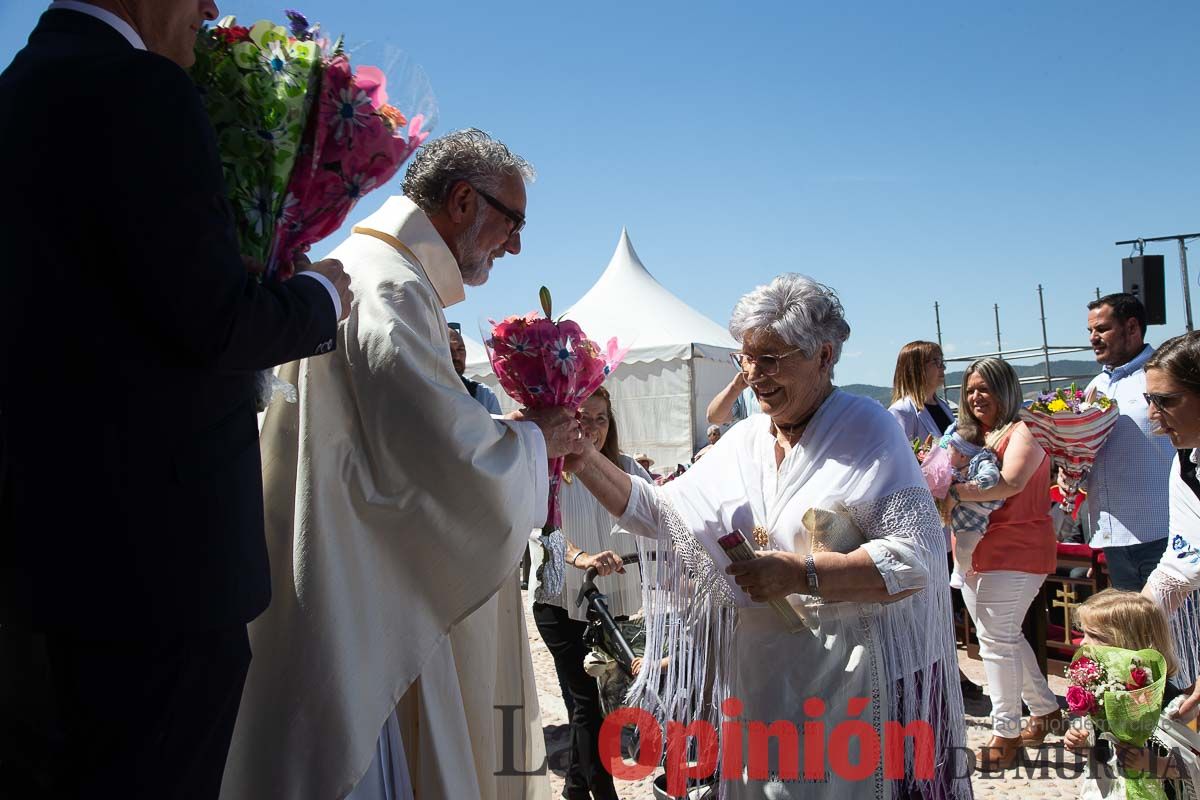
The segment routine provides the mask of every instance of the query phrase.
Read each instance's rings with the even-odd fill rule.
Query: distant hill
[[[1095,360],[1051,360],[1051,371],[1053,375],[1074,375],[1083,377],[1056,380],[1051,384],[1055,388],[1068,385],[1074,380],[1081,388],[1100,370]],[[849,393],[871,397],[885,406],[890,405],[892,391],[890,386],[879,386],[867,384],[851,384],[839,387]],[[1045,363],[1028,361],[1020,364],[1016,363],[1012,364],[1019,377],[1024,378],[1045,376]],[[963,369],[947,374],[945,383],[949,386],[956,386],[962,382]],[[1024,384],[1026,398],[1044,390],[1044,384]],[[947,392],[947,400],[958,403],[958,389],[952,389]]]

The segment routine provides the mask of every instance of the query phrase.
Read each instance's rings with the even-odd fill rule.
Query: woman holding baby
[[[1032,650],[1022,633],[1022,620],[1046,577],[1056,566],[1056,539],[1048,513],[1050,459],[1018,417],[1023,400],[1018,378],[1008,363],[996,358],[980,358],[965,370],[957,424],[960,436],[993,449],[1001,463],[1000,481],[985,491],[972,484],[955,484],[950,493],[954,501],[1005,501],[989,515],[986,533],[975,549],[962,591],[969,613],[976,628],[992,706],[994,737],[977,753],[977,762],[984,772],[1007,768],[1017,761],[1022,747],[1040,745],[1049,732],[1061,733],[1066,724]],[[1032,715],[1024,730],[1021,724],[1022,700]]]

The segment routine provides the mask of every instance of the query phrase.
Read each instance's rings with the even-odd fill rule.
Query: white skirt
[[[879,604],[831,603],[819,607],[819,631],[788,634],[773,608],[740,608],[734,644],[737,661],[735,695],[743,704],[742,725],[743,773],[741,781],[724,774],[724,794],[735,800],[789,800],[804,797],[887,800],[891,783],[883,777],[882,743],[890,689],[880,645]],[[750,722],[769,724],[782,719],[795,727],[797,752],[791,763],[798,766],[798,774],[780,759],[779,739],[753,734]],[[823,725],[823,744],[815,735],[805,736],[805,723]],[[768,740],[765,758],[769,779],[761,780],[762,740]],[[757,780],[750,778],[751,766],[758,766]],[[879,760],[874,769],[867,771],[877,751]],[[758,759],[752,758],[751,749],[759,750]]]

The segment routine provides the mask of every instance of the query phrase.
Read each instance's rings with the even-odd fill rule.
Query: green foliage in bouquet
[[[301,40],[291,36],[288,29],[264,20],[249,28],[237,26],[232,18],[226,18],[217,26],[200,31],[195,48],[196,62],[191,71],[196,84],[204,89],[204,102],[217,136],[227,190],[237,212],[239,241],[242,253],[265,264],[269,257],[278,217],[308,119],[313,95],[309,90],[320,66],[321,52],[318,42]]]

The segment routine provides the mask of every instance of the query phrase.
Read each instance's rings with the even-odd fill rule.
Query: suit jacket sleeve
[[[114,168],[97,209],[116,233],[121,252],[103,255],[115,266],[138,322],[157,334],[187,363],[222,369],[262,369],[330,350],[337,324],[331,299],[320,282],[309,280],[259,283],[241,264],[231,209],[226,194],[215,137],[197,90],[185,72],[164,58],[149,53],[128,61],[130,72],[109,97],[99,141],[113,153],[101,157]]]

